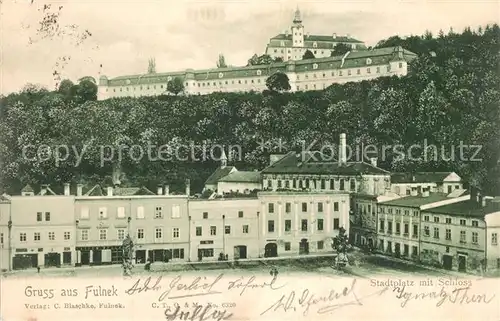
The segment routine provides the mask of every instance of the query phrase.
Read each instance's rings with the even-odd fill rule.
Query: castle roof
[[[331,157],[317,152],[300,153],[290,152],[284,157],[262,170],[262,174],[305,174],[328,175],[347,175],[351,176],[367,174],[370,175],[384,175],[389,174],[389,172],[380,168],[364,162],[346,162],[345,164],[341,164],[337,161],[332,161]]]
[[[180,77],[184,81],[189,80],[206,81],[206,85],[213,86],[220,82],[236,82],[235,78],[245,78],[266,77],[277,72],[287,72],[287,65],[293,65],[295,72],[307,72],[312,70],[319,71],[324,70],[366,67],[387,64],[395,59],[398,59],[398,53],[402,54],[402,60],[406,61],[410,61],[417,56],[413,53],[400,47],[389,47],[370,50],[353,51],[346,55],[277,63],[273,63],[268,65],[256,65],[240,67],[215,68],[199,70],[191,70],[162,73],[122,76],[109,79],[108,86],[134,86],[139,85],[154,86],[158,85],[163,86],[169,81],[176,77]]]

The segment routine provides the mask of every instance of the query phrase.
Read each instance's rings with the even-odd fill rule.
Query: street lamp
[[[9,219],[8,224],[8,230],[9,254],[9,271],[11,270],[12,264],[12,239],[11,234],[12,224],[12,220]]]

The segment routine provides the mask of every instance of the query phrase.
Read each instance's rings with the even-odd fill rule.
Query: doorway
[[[247,246],[239,245],[241,246],[234,246],[234,258],[237,259],[246,259],[247,257]]]
[[[62,264],[61,263],[60,253],[52,252],[50,253],[46,253],[44,256],[44,265],[47,267],[58,267]]]
[[[136,253],[136,264],[142,264],[146,263],[146,251],[144,250],[137,250]]]
[[[400,257],[401,253],[400,243],[395,243],[395,257],[398,258]]]
[[[92,255],[92,264],[95,265],[101,265],[102,261],[102,250],[100,250],[94,249]]]
[[[450,255],[443,255],[443,265],[444,269],[448,270],[452,270],[453,261],[453,257]]]
[[[277,244],[275,243],[268,243],[267,245],[266,243],[264,257],[277,257],[278,255]]]
[[[299,244],[299,255],[305,254],[309,254],[309,244],[307,240],[308,239],[302,239]]]
[[[90,265],[90,250],[81,250],[80,261],[80,265]]]
[[[458,271],[461,272],[466,272],[466,265],[467,257],[463,255],[459,255],[458,258]]]

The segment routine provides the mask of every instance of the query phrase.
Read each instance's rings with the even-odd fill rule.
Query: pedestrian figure
[[[37,266],[37,273],[40,273],[40,266]]]
[[[272,269],[271,267],[270,274],[272,276],[274,277],[272,278],[276,278],[279,272],[278,271],[276,267],[273,267]]]

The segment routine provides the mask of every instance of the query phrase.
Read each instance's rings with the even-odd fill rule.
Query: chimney
[[[107,196],[113,196],[113,188],[112,186],[108,186],[107,189]]]
[[[186,186],[185,189],[186,189],[185,193],[188,197],[190,194],[190,179],[186,179],[186,183],[185,181]]]
[[[286,37],[289,35],[289,31],[287,28],[287,31],[286,29],[284,33]]]
[[[337,34],[335,33],[333,33],[332,36],[333,39],[336,39],[337,38]]]
[[[41,184],[41,188],[40,195],[46,195],[48,186],[47,184],[43,184],[42,186]]]
[[[64,186],[64,194],[65,196],[69,196],[70,194],[70,185],[69,183],[65,183]]]
[[[346,155],[346,135],[347,134],[344,133],[340,134],[339,156],[339,165],[341,165],[346,164],[347,160]]]
[[[163,195],[163,188],[161,184],[157,186],[157,195]]]
[[[169,185],[165,185],[164,188],[164,195],[169,195]]]
[[[371,164],[372,166],[377,167],[377,158],[370,158]]]
[[[418,195],[418,191],[416,187],[412,187],[411,190],[411,196],[416,196]]]
[[[484,207],[488,204],[487,203],[486,197],[482,197],[482,199],[481,206]]]
[[[77,196],[82,196],[83,186],[83,184],[77,184]]]

